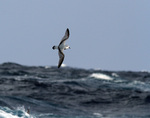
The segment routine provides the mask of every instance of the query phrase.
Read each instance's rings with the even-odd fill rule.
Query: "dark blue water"
[[[99,70],[89,69],[91,70],[75,68],[67,67],[63,67],[59,69],[56,67],[42,67],[26,66],[13,63],[4,63],[0,65],[0,118],[150,118],[150,72],[142,72],[120,71],[109,71]]]

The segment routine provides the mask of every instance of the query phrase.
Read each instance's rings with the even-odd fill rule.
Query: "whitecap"
[[[15,116],[11,114],[4,111],[0,110],[0,118],[20,118],[17,116]]]
[[[47,69],[51,68],[51,66],[45,66],[45,69]]]
[[[128,84],[129,87],[134,87],[143,91],[148,92],[150,91],[150,84],[148,83],[143,82],[139,81],[136,81],[136,80]]]
[[[96,116],[96,118],[111,118],[106,116],[105,116],[100,113],[93,113],[94,116]]]
[[[89,76],[97,79],[109,80],[113,80],[113,78],[107,75],[100,73],[94,73]]]
[[[17,107],[17,108],[13,110],[8,108],[9,107],[0,107],[0,118],[36,118],[32,116],[27,113],[24,107],[24,106],[20,107]]]
[[[61,67],[66,67],[67,65],[63,63],[62,63]]]
[[[117,77],[118,77],[120,76],[116,73],[112,73],[112,76]]]
[[[102,117],[103,115],[99,113],[93,113],[93,115],[97,116]]]

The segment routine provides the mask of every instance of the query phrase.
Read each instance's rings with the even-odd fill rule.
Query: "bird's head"
[[[67,45],[64,49],[64,50],[69,49],[71,49],[70,46]]]

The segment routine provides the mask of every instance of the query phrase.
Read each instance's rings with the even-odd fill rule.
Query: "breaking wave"
[[[106,71],[98,69],[89,69],[91,70],[77,68],[65,67],[59,69],[54,66],[27,66],[14,63],[4,63],[0,65],[0,118],[59,118],[150,118],[150,111],[149,113],[150,106],[150,73],[143,71],[139,72],[125,71]]]

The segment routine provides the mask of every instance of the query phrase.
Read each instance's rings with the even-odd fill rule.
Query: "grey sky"
[[[150,0],[52,0],[0,0],[0,53],[1,57],[0,59],[0,63],[7,62],[14,62],[26,65],[57,65],[58,61],[58,51],[53,51],[51,47],[58,44],[65,32],[66,28],[70,28],[70,38],[66,43],[70,45],[71,49],[64,52],[66,56],[64,62],[67,65],[72,67],[87,68],[98,68],[108,70],[150,70],[150,4]]]

